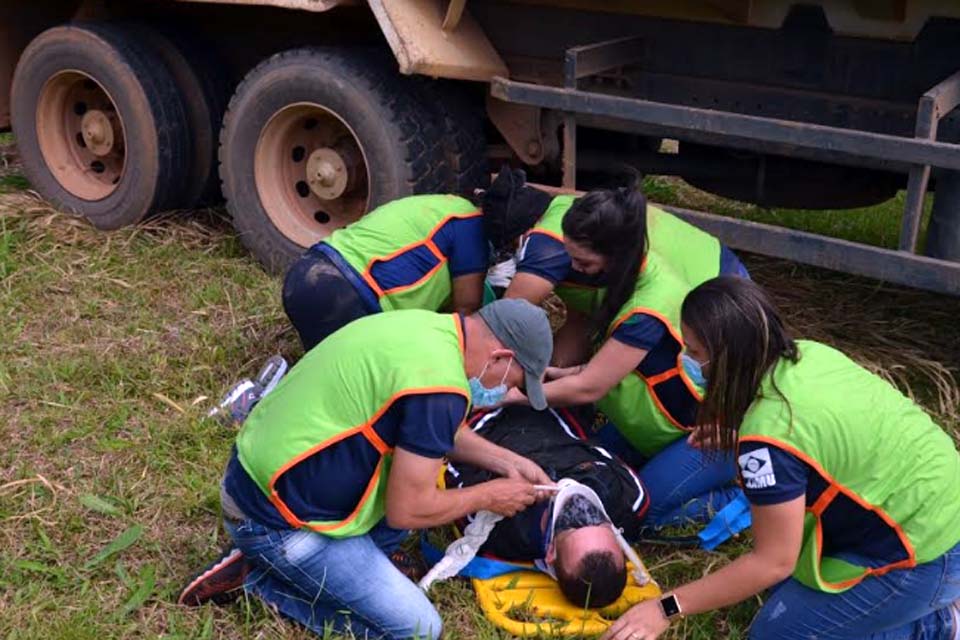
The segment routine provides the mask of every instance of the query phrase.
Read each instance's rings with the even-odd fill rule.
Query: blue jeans
[[[366,535],[347,538],[333,538],[305,530],[274,530],[245,519],[239,523],[225,522],[225,526],[235,544],[254,565],[244,584],[245,592],[258,597],[285,616],[294,620],[322,636],[331,631],[351,634],[357,638],[417,638],[433,640],[439,637],[442,623],[438,613],[422,591],[393,565],[386,554],[394,550],[409,532],[389,528],[383,522]]]
[[[911,569],[892,571],[882,576],[865,578],[861,583],[842,593],[829,594],[811,589],[791,578],[777,586],[757,615],[750,630],[749,638],[756,640],[771,638],[790,640],[810,639],[915,640],[950,640],[957,631],[954,612],[949,605],[960,598],[960,543],[939,558]]]
[[[665,447],[640,468],[640,476],[650,495],[650,507],[646,516],[646,523],[654,527],[681,525],[689,523],[706,523],[720,510],[740,495],[741,489],[734,484],[736,477],[736,468],[733,453],[705,452],[690,445],[684,437]]]

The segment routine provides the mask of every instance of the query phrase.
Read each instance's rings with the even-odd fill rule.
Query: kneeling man
[[[533,483],[551,482],[537,465],[461,427],[474,397],[497,403],[509,388],[522,387],[535,406],[545,407],[541,381],[552,351],[552,336],[544,311],[519,299],[494,302],[469,317],[416,310],[389,312],[362,318],[336,332],[305,355],[272,392],[256,405],[241,429],[221,486],[223,521],[236,549],[189,584],[179,600],[187,605],[222,599],[223,593],[242,584],[244,590],[321,635],[327,630],[350,631],[358,637],[437,638],[442,630],[439,615],[424,594],[393,565],[388,556],[411,530],[447,524],[481,508],[512,517],[539,497]],[[443,491],[435,486],[444,456],[491,471],[491,479],[470,487]]]

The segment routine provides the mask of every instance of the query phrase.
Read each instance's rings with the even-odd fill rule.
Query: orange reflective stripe
[[[367,422],[349,429],[310,448],[293,458],[281,467],[271,476],[268,486],[270,493],[269,498],[284,518],[292,527],[297,528],[305,526],[316,527],[305,522],[298,518],[280,497],[275,488],[277,482],[284,473],[303,460],[353,435],[361,434],[377,449],[381,456],[377,469],[378,474],[384,455],[393,451],[376,433],[373,426],[392,405],[401,397],[412,395],[421,395],[437,393],[454,393],[465,397],[469,409],[470,395],[459,387],[436,386],[438,387],[425,387],[401,391],[390,397]],[[316,530],[329,530],[343,525],[356,515],[368,495],[372,485],[368,485],[367,490],[350,518],[340,523]],[[463,340],[458,321],[457,327],[462,349]]]
[[[628,319],[637,313],[652,316],[664,324],[670,334],[677,342],[680,346],[676,359],[675,368],[667,371],[672,371],[676,370],[678,374],[682,369],[682,356],[684,345],[681,334],[677,328],[675,328],[666,316],[658,311],[650,308],[642,307],[634,307],[627,311],[613,322],[607,333],[608,338]],[[688,390],[698,401],[702,401],[702,395],[695,385],[685,376],[680,375],[681,379]],[[644,260],[644,267],[646,263]]]
[[[648,392],[653,400],[655,405],[658,410],[673,426],[682,431],[689,432],[696,428],[693,426],[686,426],[676,420],[663,404],[656,391],[650,381],[637,371],[635,369],[632,373],[640,378],[648,388]]]
[[[894,569],[916,567],[916,554],[912,544],[901,527],[882,509],[865,501],[862,497],[839,482],[815,460],[802,451],[789,444],[772,437],[759,435],[743,436],[738,439],[738,450],[740,442],[758,442],[770,444],[789,452],[809,465],[828,483],[828,487],[813,505],[807,509],[816,519],[817,553],[818,574],[823,583],[835,589],[844,589],[857,584],[869,575],[882,575]],[[839,494],[843,494],[864,509],[873,512],[896,533],[903,548],[908,553],[909,558],[876,568],[866,568],[860,576],[836,583],[831,583],[819,575],[819,568],[822,564],[823,535],[821,516],[822,512]]]
[[[812,506],[807,509],[809,511],[819,518],[824,511],[840,492],[839,487],[831,484],[824,490]]]
[[[651,387],[670,379],[680,374],[679,369],[675,367],[676,368],[669,369],[659,374],[645,378],[647,384]]]
[[[388,289],[381,290],[383,295],[387,295],[410,289],[415,287],[430,279],[435,273],[445,265],[447,261],[444,258],[439,260],[437,264],[418,279],[412,283],[398,286]],[[429,246],[426,242],[424,245]]]
[[[381,457],[364,492],[353,511],[342,521],[325,525],[308,523],[305,525],[311,529],[318,532],[328,532],[333,531],[347,525],[356,518],[378,484],[384,463],[384,459]]]
[[[371,259],[361,275],[367,284],[381,297],[416,287],[433,276],[448,260],[435,244],[433,238],[439,230],[451,219],[468,219],[482,215],[480,211],[467,212],[469,213],[447,215],[436,224],[425,239],[407,245],[385,256],[381,256]],[[438,261],[436,265],[413,283],[402,285],[388,289],[381,289],[372,276],[371,272],[374,265],[379,262],[386,262],[421,246],[426,246]]]
[[[362,432],[365,437],[381,456],[390,453],[393,449],[388,445],[386,444],[375,430],[371,424],[364,427]]]
[[[275,489],[271,486],[271,492],[269,497],[270,501],[277,509],[286,522],[295,528],[302,528],[306,523],[296,517],[283,500],[279,496]]]

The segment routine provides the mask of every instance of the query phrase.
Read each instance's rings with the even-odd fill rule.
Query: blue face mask
[[[707,380],[702,369],[703,365],[686,353],[682,353],[681,357],[683,368],[692,382],[699,387],[705,389],[707,385]]]
[[[479,376],[473,377],[468,380],[471,396],[472,404],[474,408],[486,408],[498,405],[502,402],[506,395],[508,390],[505,381],[512,363],[512,357],[501,381],[497,386],[490,388],[485,387],[482,383],[481,379],[487,369],[489,362],[485,365]]]

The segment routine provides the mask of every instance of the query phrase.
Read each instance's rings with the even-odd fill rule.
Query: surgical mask
[[[692,382],[700,388],[706,388],[707,384],[707,380],[702,368],[706,363],[701,364],[687,353],[683,353],[681,357],[683,368]]]
[[[509,372],[512,361],[511,357],[503,377],[497,386],[490,388],[484,386],[481,380],[489,365],[489,361],[484,367],[479,376],[470,378],[468,382],[470,390],[472,404],[474,408],[486,408],[496,406],[502,402],[506,395],[508,390],[505,381]]]

